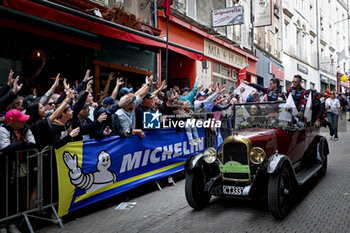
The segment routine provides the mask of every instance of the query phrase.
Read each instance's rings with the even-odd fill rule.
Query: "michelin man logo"
[[[161,118],[162,114],[158,112],[160,111],[158,110],[155,112],[144,112],[144,123],[143,127],[146,129],[160,129],[161,125]]]
[[[117,182],[116,174],[108,170],[111,165],[111,158],[110,154],[103,150],[99,153],[98,158],[97,167],[97,171],[93,173],[88,173],[84,174],[80,167],[78,165],[77,157],[76,153],[73,158],[70,153],[66,151],[63,154],[63,158],[66,165],[69,170],[69,176],[72,184],[78,188],[84,190],[88,193],[109,185]]]

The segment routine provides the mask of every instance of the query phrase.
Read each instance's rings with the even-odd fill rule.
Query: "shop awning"
[[[44,0],[33,2],[25,0],[18,0],[14,1],[10,0],[3,0],[3,6],[7,8],[44,19],[48,20],[84,31],[117,39],[133,43],[149,46],[153,48],[162,49],[166,49],[166,42],[159,38],[115,23],[85,13],[56,3]],[[204,57],[202,52],[171,42],[169,42],[168,49],[184,55],[193,59],[203,61]]]

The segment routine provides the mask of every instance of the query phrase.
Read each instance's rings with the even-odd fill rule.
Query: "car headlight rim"
[[[214,147],[210,147],[206,149],[203,154],[203,158],[206,163],[210,164],[215,162],[217,158],[217,152]]]
[[[251,149],[250,156],[250,161],[255,164],[259,165],[260,164],[264,161],[266,157],[266,153],[262,148],[258,147],[254,147]]]

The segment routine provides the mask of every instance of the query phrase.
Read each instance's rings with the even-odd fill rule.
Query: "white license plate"
[[[228,186],[224,185],[223,188],[223,194],[234,195],[240,195],[238,196],[242,195],[242,194],[244,187],[234,186]]]

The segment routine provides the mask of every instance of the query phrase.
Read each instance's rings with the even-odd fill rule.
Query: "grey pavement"
[[[297,200],[290,214],[282,221],[275,220],[270,213],[266,203],[259,203],[247,200],[212,198],[209,206],[201,211],[194,211],[186,202],[184,190],[185,179],[180,179],[175,186],[170,187],[163,185],[163,191],[159,191],[155,188],[151,191],[128,201],[137,203],[132,210],[116,210],[115,207],[121,202],[119,200],[105,208],[89,214],[80,213],[79,219],[69,219],[64,221],[64,229],[60,229],[58,225],[51,225],[41,229],[36,232],[70,232],[74,233],[81,232],[88,233],[107,232],[241,232],[314,232],[325,233],[350,232],[350,130],[350,123],[344,119],[340,124],[339,142],[330,141],[327,131],[323,129],[321,134],[327,137],[330,148],[330,154],[328,158],[328,170],[326,176],[322,178],[315,176],[301,188],[297,196]]]

